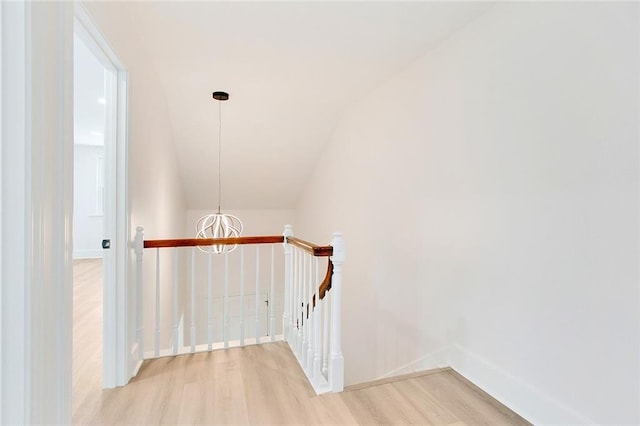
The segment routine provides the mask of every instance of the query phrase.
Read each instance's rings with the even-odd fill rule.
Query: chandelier
[[[243,228],[242,223],[239,218],[233,215],[221,213],[221,195],[222,191],[221,176],[221,103],[229,99],[229,94],[225,92],[213,92],[213,99],[218,101],[218,169],[218,206],[217,213],[206,215],[200,218],[196,226],[196,238],[232,238],[240,236]],[[211,245],[207,246],[199,246],[200,250],[207,253],[214,253],[219,254],[233,251],[238,245]]]

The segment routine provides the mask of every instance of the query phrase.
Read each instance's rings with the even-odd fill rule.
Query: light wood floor
[[[74,420],[82,418],[83,412],[93,412],[97,403],[99,403],[102,390],[102,357],[103,333],[102,329],[103,321],[103,286],[102,259],[87,259],[85,260],[74,260],[73,303],[73,349],[72,392],[72,415]]]
[[[528,425],[528,423],[452,370],[444,369],[407,376],[395,381],[384,381],[347,388],[346,392],[316,396],[285,342],[276,342],[262,345],[145,361],[137,376],[126,387],[101,391],[101,368],[89,368],[90,362],[85,362],[77,377],[74,361],[74,399],[73,423],[82,424],[394,424],[483,425]],[[94,321],[84,321],[77,325],[82,330],[73,340],[84,346],[83,335],[96,347],[95,331],[87,330]],[[95,307],[85,311],[97,312]],[[76,299],[79,306],[85,302]]]

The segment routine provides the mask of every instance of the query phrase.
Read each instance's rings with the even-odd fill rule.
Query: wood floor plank
[[[477,392],[466,384],[462,384],[452,375],[452,371],[446,371],[435,375],[425,376],[418,380],[419,385],[433,396],[437,402],[455,413],[456,417],[462,422],[477,425],[486,425],[490,426],[522,424],[526,425],[530,424],[515,414],[511,418],[507,416],[493,404],[479,396]],[[497,404],[501,404],[497,401],[493,400]]]
[[[458,421],[458,417],[450,410],[446,407],[434,400],[432,396],[417,384],[418,380],[403,380],[392,383],[391,386],[397,389],[399,394],[406,398],[406,403],[412,406],[418,412],[422,419],[423,424],[439,425],[446,424],[453,424]]]
[[[73,277],[73,333],[72,388],[73,392],[72,409],[74,420],[80,423],[86,423],[96,410],[100,403],[102,387],[102,302],[103,298],[102,279],[102,259],[84,259],[82,260],[74,260]]]
[[[451,370],[446,373],[452,380],[455,384],[453,385],[458,389],[458,385],[467,387],[472,392],[476,395],[478,399],[491,408],[487,410],[492,413],[496,412],[499,413],[501,418],[503,418],[506,424],[517,425],[529,425],[530,423],[498,401],[480,388],[475,385],[454,370]]]
[[[245,396],[246,392],[244,386],[244,382],[240,365],[240,358],[241,352],[237,350],[213,352],[215,368],[211,379],[207,382],[211,395],[212,417],[209,418],[212,424],[249,424],[248,410]],[[228,367],[222,360],[229,361]]]
[[[311,398],[307,401],[306,408],[307,417],[304,422],[308,424],[321,425],[350,425],[358,423],[350,411],[342,394],[325,394]]]

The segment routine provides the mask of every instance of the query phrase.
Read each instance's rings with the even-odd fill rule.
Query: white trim
[[[117,75],[117,111],[116,118],[117,122],[115,174],[116,178],[115,199],[117,215],[117,219],[115,232],[116,238],[112,245],[116,259],[116,267],[115,274],[117,293],[118,318],[117,331],[119,337],[118,341],[122,348],[121,352],[124,356],[118,361],[120,373],[116,381],[116,385],[124,385],[138,372],[130,367],[138,359],[127,360],[131,353],[127,351],[127,347],[132,350],[136,344],[135,334],[127,331],[135,329],[135,312],[131,312],[128,308],[136,306],[128,301],[134,298],[135,289],[133,285],[126,285],[129,281],[129,261],[134,257],[131,249],[130,220],[128,196],[128,72],[123,68],[119,68]],[[116,64],[120,67],[118,60]]]
[[[2,195],[2,150],[0,147],[0,282],[2,279],[2,206],[3,206],[1,193]],[[2,335],[2,315],[0,315],[0,424],[3,418],[2,413],[3,402],[2,395],[2,342],[3,342]],[[2,44],[2,12],[3,8],[0,4],[0,99],[2,99]],[[0,140],[2,140],[2,106],[2,102],[0,102]],[[0,291],[0,310],[2,306],[2,291]]]
[[[76,1],[74,10],[75,18],[75,32],[106,67],[114,72],[106,88],[112,93],[111,98],[117,101],[112,103],[107,115],[108,129],[116,128],[116,133],[111,135],[112,144],[106,141],[109,131],[105,132],[105,154],[106,158],[105,177],[105,222],[106,238],[111,238],[111,250],[104,253],[104,269],[105,273],[103,321],[104,325],[103,332],[104,337],[103,352],[104,378],[103,385],[107,388],[124,385],[134,375],[136,359],[132,359],[131,347],[136,342],[127,332],[127,324],[132,318],[127,310],[129,295],[127,270],[129,255],[129,228],[127,184],[127,90],[128,76],[124,67],[82,4]]]
[[[64,423],[71,419],[72,330],[72,244],[73,176],[67,172],[73,168],[73,17],[71,5],[62,3],[29,3],[27,26],[31,41],[28,45],[27,68],[28,81],[27,90],[27,113],[30,117],[27,160],[31,165],[29,176],[30,223],[32,246],[30,258],[31,279],[27,288],[29,294],[26,310],[30,332],[28,353],[30,357],[28,391],[30,402],[28,423]]]
[[[2,117],[2,186],[0,192],[3,207],[11,204],[12,208],[2,211],[2,308],[3,340],[12,346],[4,345],[0,354],[2,366],[2,423],[15,424],[69,423],[71,418],[72,301],[71,238],[73,199],[72,176],[64,171],[73,163],[72,20],[71,4],[66,3],[2,2]]]
[[[187,355],[197,353],[204,353],[214,351],[222,351],[234,348],[238,348],[250,346],[265,345],[273,343],[272,341],[261,342],[255,337],[246,337],[243,345],[240,340],[230,340],[227,342],[221,341],[212,343],[212,348],[210,351],[207,343],[194,345],[193,350],[191,345],[181,346],[178,348],[177,355]],[[173,351],[173,347],[171,345],[159,350],[157,354],[154,349],[145,352],[144,359],[145,360],[176,356]],[[284,336],[281,334],[274,336],[274,342],[284,341]]]
[[[638,386],[640,386],[640,359],[637,360],[638,372],[636,378]],[[640,419],[640,392],[638,392],[637,407],[637,419]],[[640,99],[640,74],[637,81],[638,82],[637,89],[637,99]],[[637,108],[637,117],[636,117],[639,128],[640,128],[640,108]],[[638,309],[636,320],[639,329],[640,327],[640,309]],[[637,14],[636,18],[637,22],[640,22],[640,7],[636,7]],[[637,293],[637,306],[640,307],[640,290]],[[640,256],[637,260],[638,275],[640,275]],[[636,53],[640,58],[640,43],[638,43],[637,51]],[[637,150],[636,152],[638,156],[637,160],[640,161],[640,150]],[[640,191],[640,179],[636,182]],[[640,232],[636,236],[640,241]],[[640,338],[640,336],[636,336],[636,338]],[[640,229],[640,227],[638,227],[638,232]]]
[[[114,245],[118,238],[116,234],[117,213],[116,200],[116,175],[115,171],[117,158],[117,150],[114,127],[117,126],[116,115],[117,102],[116,72],[112,67],[105,67],[105,96],[107,100],[105,112],[104,157],[105,161],[104,174],[104,187],[103,224],[104,232],[103,237],[111,240]],[[116,387],[118,380],[118,359],[124,356],[118,350],[118,337],[117,327],[119,319],[117,312],[118,300],[118,291],[115,274],[117,246],[104,251],[103,262],[103,387],[108,388]],[[91,52],[95,51],[97,47],[90,47]]]
[[[456,371],[506,406],[533,424],[595,424],[595,422],[548,395],[541,390],[512,375],[498,366],[457,344],[453,344],[424,356],[410,363],[381,375],[376,380],[383,379],[400,375],[437,368],[449,367]]]
[[[449,363],[447,359],[448,351],[446,347],[430,353],[400,367],[385,373],[373,380],[384,379],[400,375],[408,374],[420,371],[429,370],[437,368],[449,367]]]
[[[26,218],[29,211],[27,203],[27,177],[30,172],[26,157],[27,149],[27,108],[26,104],[27,66],[27,3],[1,2],[2,16],[2,88],[2,142],[0,146],[2,153],[2,186],[0,190],[3,205],[10,203],[15,207],[2,212],[2,274],[0,278],[2,297],[1,317],[4,325],[11,319],[13,324],[2,332],[3,341],[11,341],[11,351],[5,344],[0,355],[1,363],[4,367],[1,385],[2,400],[0,404],[3,408],[0,424],[25,424],[28,419],[28,401],[26,390],[28,370],[25,350],[28,337],[28,330],[25,321],[15,321],[15,318],[26,318],[25,311],[27,302],[26,285],[29,281],[29,273],[27,265],[27,254],[30,250],[31,240]]]
[[[533,424],[597,424],[594,421],[581,414],[548,395],[541,390],[512,375],[498,366],[459,345],[455,344],[449,348],[450,366],[456,371],[506,406]]]
[[[132,376],[136,376],[142,366],[143,360],[139,359],[138,358],[138,352],[139,350],[138,343],[137,343],[132,347],[129,359],[131,363],[131,364],[130,368],[132,372]],[[136,360],[135,362],[132,360]]]
[[[74,2],[74,15],[77,25],[74,26],[74,30],[79,37],[83,40],[105,67],[115,70],[124,70],[125,67],[111,48],[99,28],[94,23],[89,13],[81,2]]]

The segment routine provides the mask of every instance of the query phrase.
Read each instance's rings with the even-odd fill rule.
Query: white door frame
[[[0,212],[0,323],[2,327],[0,394],[1,403],[0,424],[67,424],[71,422],[72,342],[72,280],[73,146],[73,46],[74,4],[69,2],[0,2],[0,54],[1,66],[0,131],[2,142],[0,146],[0,202],[3,208]],[[113,346],[113,384],[125,384],[128,378],[126,341],[126,274],[128,215],[126,188],[126,72],[118,73],[120,111],[118,141],[116,208],[119,212],[114,239],[116,254],[116,285],[113,290],[114,324],[111,331],[117,344]],[[82,20],[82,10],[78,8],[74,16],[90,29],[90,20]]]
[[[105,238],[111,240],[111,248],[104,251],[103,265],[104,269],[103,300],[103,387],[108,388],[125,385],[133,374],[130,367],[133,363],[128,345],[127,330],[127,263],[129,247],[128,229],[129,225],[127,186],[127,71],[111,48],[81,3],[76,2],[74,10],[74,31],[108,70],[113,71],[112,76],[107,76],[106,87],[108,97],[117,101],[107,104],[105,139]]]
[[[73,9],[70,3],[56,2],[0,2],[2,75],[1,80],[1,177],[0,197],[3,208],[0,216],[2,232],[0,236],[2,269],[0,277],[2,338],[0,353],[2,368],[1,386],[2,424],[46,424],[69,423],[71,410],[72,308],[72,244],[73,176],[66,172],[73,168],[73,98],[72,75]]]
[[[2,222],[2,166],[2,149],[0,149],[0,281],[2,278]],[[2,413],[3,400],[2,395],[2,350],[2,315],[0,315],[0,424],[3,418]],[[2,29],[2,7],[0,7],[0,99],[2,99],[2,64],[3,60],[2,51],[2,40],[3,36]],[[2,125],[2,102],[0,102],[0,140],[3,140]],[[2,307],[2,291],[0,291],[0,307]]]

